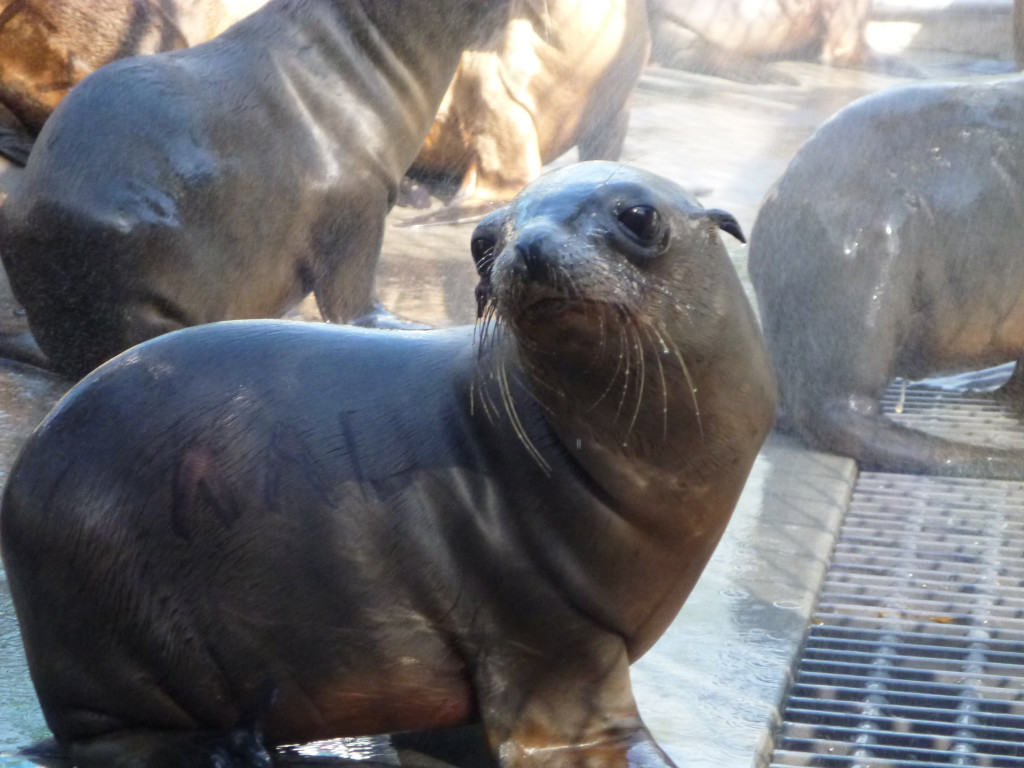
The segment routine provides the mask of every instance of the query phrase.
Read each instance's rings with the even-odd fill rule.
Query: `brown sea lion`
[[[1021,359],[1024,349],[1024,262],[1020,235],[1024,218],[1024,77],[994,82],[925,85],[895,89],[857,101],[828,121],[802,147],[761,208],[751,235],[749,266],[769,347],[774,357],[785,419],[812,446],[855,458],[865,468],[902,472],[1024,479],[1024,452],[954,443],[894,424],[879,412],[879,398],[894,376],[912,379]],[[1021,408],[1023,397],[1015,379],[1008,391]]]
[[[399,0],[274,0],[211,41],[188,49],[110,63],[76,86],[47,122],[26,167],[21,186],[0,208],[0,250],[15,296],[27,310],[30,329],[55,370],[77,377],[131,345],[173,329],[224,319],[279,317],[312,290],[324,319],[339,323],[365,316],[370,324],[388,321],[370,298],[385,219],[400,181],[421,145],[464,48],[505,22],[509,3],[492,0],[448,0],[442,3],[410,3]]]
[[[265,744],[480,722],[502,766],[672,766],[642,723],[630,690],[628,665],[649,649],[679,610],[717,544],[774,415],[774,385],[757,322],[716,230],[740,233],[734,218],[702,207],[668,180],[610,163],[588,163],[552,172],[479,224],[472,239],[483,325],[431,331],[390,332],[283,321],[223,322],[170,334],[130,350],[80,382],[29,439],[8,479],[0,520],[3,559],[33,678],[47,722],[80,767],[266,765]]]
[[[756,61],[796,55],[819,59],[822,63],[843,66],[857,66],[867,63],[871,57],[865,34],[872,10],[872,0],[708,0],[648,0],[654,60],[666,65],[735,77],[742,72],[755,73],[759,71]],[[751,75],[745,79],[760,79],[760,75]]]
[[[101,66],[116,59],[185,47],[210,39],[263,4],[266,0],[0,0],[0,155],[23,165],[42,125],[73,85]]]
[[[628,127],[630,96],[646,62],[650,45],[644,0],[526,0],[488,50],[466,51],[411,172],[461,176],[459,191],[444,210],[423,220],[478,215],[512,199],[522,188],[540,174],[541,167],[578,145],[580,160],[618,160]]]

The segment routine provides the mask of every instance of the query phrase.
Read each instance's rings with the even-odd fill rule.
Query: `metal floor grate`
[[[992,395],[982,392],[963,392],[920,386],[909,386],[904,388],[896,384],[888,390],[881,400],[883,413],[903,425],[951,439],[1001,447],[1024,448],[1024,433],[1019,418]]]
[[[1024,768],[1024,483],[935,478],[879,473],[860,473],[803,651],[776,738],[771,765],[842,767],[988,766]],[[922,429],[991,444],[1024,445],[1024,429],[989,398],[909,388],[899,420]],[[900,394],[898,390],[888,397],[890,412]]]

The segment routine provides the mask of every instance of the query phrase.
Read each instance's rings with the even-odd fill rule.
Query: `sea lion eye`
[[[661,220],[657,210],[651,206],[639,205],[627,209],[621,212],[618,217],[619,222],[645,246],[654,246],[657,238],[661,231]]]
[[[471,253],[477,268],[478,273],[483,275],[489,271],[494,259],[496,246],[496,238],[486,235],[480,235],[472,239],[471,244]]]

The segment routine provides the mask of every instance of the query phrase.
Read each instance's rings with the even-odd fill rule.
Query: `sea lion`
[[[1024,0],[1014,0],[1012,12],[1012,18],[1013,42],[1015,61],[1018,69],[1024,69]]]
[[[464,48],[505,23],[509,0],[447,0],[443,3],[406,3],[399,0],[273,0],[213,40],[191,48],[112,62],[89,76],[71,91],[46,123],[27,164],[21,187],[0,208],[0,252],[16,297],[27,310],[30,329],[55,370],[76,378],[129,346],[169,330],[222,319],[280,316],[312,290],[325,320],[341,323],[365,315],[372,324],[387,316],[375,312],[370,293],[385,220],[400,181],[420,147]]]
[[[140,344],[94,372],[67,395],[27,442],[8,479],[0,519],[3,558],[32,676],[47,722],[79,766],[210,765],[211,753],[234,765],[264,765],[266,746],[346,735],[480,723],[503,766],[671,766],[641,721],[629,687],[628,666],[652,645],[678,611],[717,544],[774,415],[774,384],[757,322],[716,230],[740,234],[735,218],[703,208],[668,180],[612,163],[589,163],[553,171],[480,223],[472,236],[482,325],[419,332],[387,331],[281,321],[234,321],[187,329]]]
[[[542,167],[578,144],[580,160],[618,160],[628,127],[630,96],[647,60],[650,45],[644,0],[528,0],[522,3],[489,49],[465,51],[425,142],[409,173],[461,176],[461,186],[446,208],[421,220],[456,218],[482,214],[512,199],[523,187],[539,175]]]
[[[872,58],[866,39],[866,30],[872,10],[872,0],[678,0],[648,0],[654,60],[667,66],[703,71],[740,79],[765,79],[759,60],[796,56],[818,58],[822,63],[841,66],[861,66]]]
[[[895,89],[861,99],[839,112],[806,142],[763,203],[750,236],[749,271],[757,295],[766,338],[775,361],[785,419],[813,447],[853,457],[865,468],[914,473],[1024,478],[1024,453],[945,441],[892,423],[879,412],[879,398],[894,376],[912,379],[1017,360],[1024,354],[1024,269],[1019,222],[1024,218],[1024,77],[993,82],[922,85]],[[1021,391],[1015,384],[1006,391],[1022,407]]]
[[[35,138],[50,114],[73,85],[101,66],[115,59],[186,47],[210,39],[263,4],[266,0],[0,0],[0,156],[24,165]]]

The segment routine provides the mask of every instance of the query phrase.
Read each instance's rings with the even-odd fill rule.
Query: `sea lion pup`
[[[859,100],[829,120],[806,142],[765,200],[752,231],[748,267],[758,299],[765,335],[775,361],[785,421],[813,447],[853,457],[865,468],[914,473],[1024,479],[1024,452],[960,444],[899,426],[879,413],[879,398],[894,376],[912,379],[1018,360],[1024,351],[1024,271],[1019,223],[1024,215],[1024,78],[996,82],[924,85],[895,89]],[[1018,371],[1006,392],[1020,409],[1022,402]]]
[[[409,172],[462,176],[461,186],[451,202],[442,210],[416,219],[417,223],[479,216],[508,201],[541,173],[541,168],[578,144],[580,160],[618,160],[628,127],[630,96],[648,58],[649,43],[644,0],[525,0],[493,43],[493,49],[465,51],[428,136]]]
[[[263,0],[0,0],[0,155],[24,166],[32,145],[46,119],[72,86],[101,66],[115,59],[181,48],[208,40],[263,4]]]
[[[8,480],[0,520],[3,557],[32,675],[47,722],[79,766],[196,765],[242,753],[236,765],[259,765],[258,732],[268,746],[330,737],[481,722],[502,766],[671,766],[642,723],[630,690],[628,666],[652,645],[676,614],[715,547],[774,415],[774,383],[757,323],[716,230],[739,231],[729,214],[705,210],[665,179],[605,162],[556,170],[484,220],[472,236],[484,326],[416,332],[390,332],[283,321],[223,322],[166,335],[130,350],[79,383],[29,439]]]
[[[389,321],[372,300],[373,277],[387,214],[400,181],[422,143],[464,48],[505,23],[510,0],[448,0],[438,3],[410,3],[399,0],[274,0],[212,41],[187,49],[112,62],[78,84],[46,122],[19,187],[0,208],[0,252],[16,298],[26,309],[31,330],[54,370],[76,378],[131,345],[173,329],[224,319],[280,316],[312,290],[325,320],[343,323],[366,315],[369,324]]]

